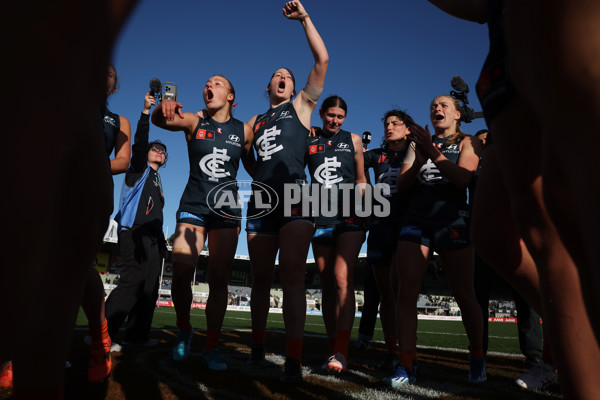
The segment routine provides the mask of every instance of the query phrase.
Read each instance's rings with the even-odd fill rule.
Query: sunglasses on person
[[[151,149],[151,151],[153,151],[162,155],[164,155],[166,154],[166,150],[164,148],[160,148],[155,146],[152,146]]]

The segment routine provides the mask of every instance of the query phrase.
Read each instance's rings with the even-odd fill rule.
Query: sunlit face
[[[164,146],[154,143],[148,153],[148,162],[151,163],[157,163],[162,166],[165,162],[166,158],[166,150]]]
[[[203,98],[207,109],[219,109],[227,105],[234,100],[235,96],[231,91],[230,83],[223,76],[215,75],[206,82],[203,92]]]
[[[346,112],[342,108],[338,107],[329,107],[326,111],[320,110],[320,115],[323,122],[323,131],[330,133],[337,133],[341,128],[345,120],[346,116]]]
[[[108,67],[107,84],[107,90],[106,94],[107,96],[114,93],[116,90],[117,77],[116,70],[111,66]]]
[[[384,123],[384,137],[386,142],[397,141],[405,139],[410,133],[409,129],[404,122],[397,116],[392,115],[387,118]]]
[[[430,119],[435,130],[451,128],[460,120],[461,114],[457,109],[452,98],[448,96],[440,96],[433,100],[430,106]]]
[[[294,83],[291,73],[285,68],[281,68],[276,71],[271,79],[267,90],[269,93],[270,97],[281,99],[290,99],[294,96],[295,92]]]

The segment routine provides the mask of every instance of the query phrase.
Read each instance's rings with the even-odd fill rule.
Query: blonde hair
[[[456,143],[463,139],[467,135],[461,131],[461,125],[459,119],[456,123],[456,132],[447,138],[447,143],[452,144]],[[449,98],[453,104],[456,110],[462,114],[462,108],[459,103],[457,99],[456,99],[450,95],[440,95],[433,99],[432,102],[436,99],[442,97]]]

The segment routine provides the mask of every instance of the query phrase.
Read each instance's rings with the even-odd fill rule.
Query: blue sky
[[[294,72],[298,89],[303,88],[313,62],[300,22],[287,20],[282,14],[283,1],[263,0],[204,1],[200,0],[140,0],[118,40],[112,59],[121,81],[120,90],[109,98],[109,109],[130,119],[133,135],[151,78],[174,82],[178,85],[178,99],[186,113],[203,108],[202,89],[207,79],[214,74],[222,74],[230,79],[237,93],[234,117],[244,122],[268,109],[269,105],[265,90],[271,74],[279,67],[288,67]],[[302,2],[326,44],[330,59],[324,90],[317,108],[328,95],[338,94],[348,103],[348,114],[343,128],[355,133],[372,132],[373,139],[369,148],[377,147],[383,136],[382,116],[388,110],[396,108],[406,111],[421,125],[429,123],[428,106],[432,99],[451,90],[450,79],[459,74],[471,88],[469,95],[470,104],[477,112],[481,109],[475,93],[475,84],[488,48],[486,25],[463,21],[447,15],[424,0],[386,0],[360,1],[306,0]],[[169,158],[166,168],[160,170],[166,201],[164,212],[164,230],[169,236],[174,232],[176,211],[190,171],[183,132],[168,132],[151,124],[150,139],[159,139],[168,146]],[[479,119],[463,126],[464,132],[472,134],[485,127],[484,121]],[[236,253],[247,255],[246,236],[242,230]],[[123,175],[115,176],[115,204],[118,204]],[[238,180],[251,179],[240,164]],[[311,124],[320,126],[321,122],[316,109]]]

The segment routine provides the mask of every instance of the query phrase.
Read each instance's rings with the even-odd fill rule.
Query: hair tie
[[[233,108],[234,108],[240,103],[236,103],[231,106]]]

